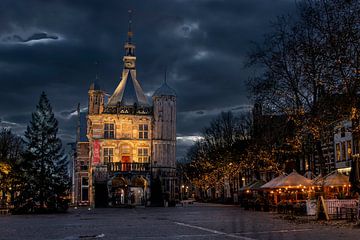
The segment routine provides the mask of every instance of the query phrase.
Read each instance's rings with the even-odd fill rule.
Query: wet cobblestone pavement
[[[5,216],[0,216],[0,239],[8,240],[12,239],[61,240],[92,239],[167,239],[235,239],[251,240],[258,239],[315,239],[319,240],[326,239],[360,239],[360,229],[352,228],[350,224],[338,225],[318,224],[310,220],[299,223],[295,221],[286,221],[274,213],[246,211],[237,206],[230,206],[210,204],[195,204],[187,207],[165,208],[106,209],[96,209],[89,211],[85,209],[70,210],[68,214],[47,215]]]

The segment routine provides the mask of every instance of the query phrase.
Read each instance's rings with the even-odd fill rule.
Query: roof
[[[339,186],[348,185],[350,184],[349,179],[349,177],[343,174],[337,172],[333,172],[335,173],[330,174],[322,179],[322,181],[317,182],[324,185],[323,186],[329,187],[332,186]]]
[[[115,106],[119,103],[123,106],[132,106],[136,104],[139,106],[148,106],[149,104],[145,95],[136,77],[136,69],[124,69],[123,71],[122,78],[119,84],[110,98],[107,106]]]
[[[278,183],[279,182],[285,177],[286,177],[286,174],[282,174],[280,175],[275,178],[274,178],[267,183],[261,186],[261,188],[274,188]]]
[[[286,176],[279,181],[275,186],[277,188],[296,187],[310,186],[312,185],[312,181],[309,179],[299,174],[294,170],[292,173]]]
[[[240,187],[240,191],[251,190],[261,189],[259,188],[266,183],[265,181],[261,180],[256,180],[252,182],[246,186],[245,186],[241,188]]]
[[[157,97],[164,96],[176,96],[176,94],[175,90],[168,86],[166,82],[165,82],[160,86],[161,87],[157,89],[153,95],[154,96],[159,96]]]

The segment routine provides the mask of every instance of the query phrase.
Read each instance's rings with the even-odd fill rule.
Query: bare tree
[[[320,133],[324,127],[335,120],[350,115],[352,108],[356,106],[357,96],[359,89],[359,79],[360,16],[360,0],[354,0],[304,0],[299,3],[296,16],[279,17],[273,25],[273,31],[266,36],[263,44],[255,46],[254,50],[249,55],[249,66],[256,66],[262,69],[261,73],[249,81],[250,89],[255,100],[261,102],[265,111],[269,113],[285,115],[292,119],[297,127],[297,139],[294,143],[302,144],[305,136],[311,135],[316,146],[316,151],[323,166],[324,162],[321,150]],[[297,145],[297,149],[302,147]]]

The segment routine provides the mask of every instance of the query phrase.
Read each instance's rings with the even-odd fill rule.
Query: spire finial
[[[164,75],[164,82],[166,85],[167,81],[167,66],[165,66]]]
[[[131,43],[131,40],[133,35],[132,28],[132,11],[130,8],[128,11],[128,42]]]

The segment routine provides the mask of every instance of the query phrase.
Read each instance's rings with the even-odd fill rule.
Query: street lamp
[[[183,185],[181,185],[181,193],[180,191],[181,195],[181,200],[183,200],[183,195],[185,186]]]

